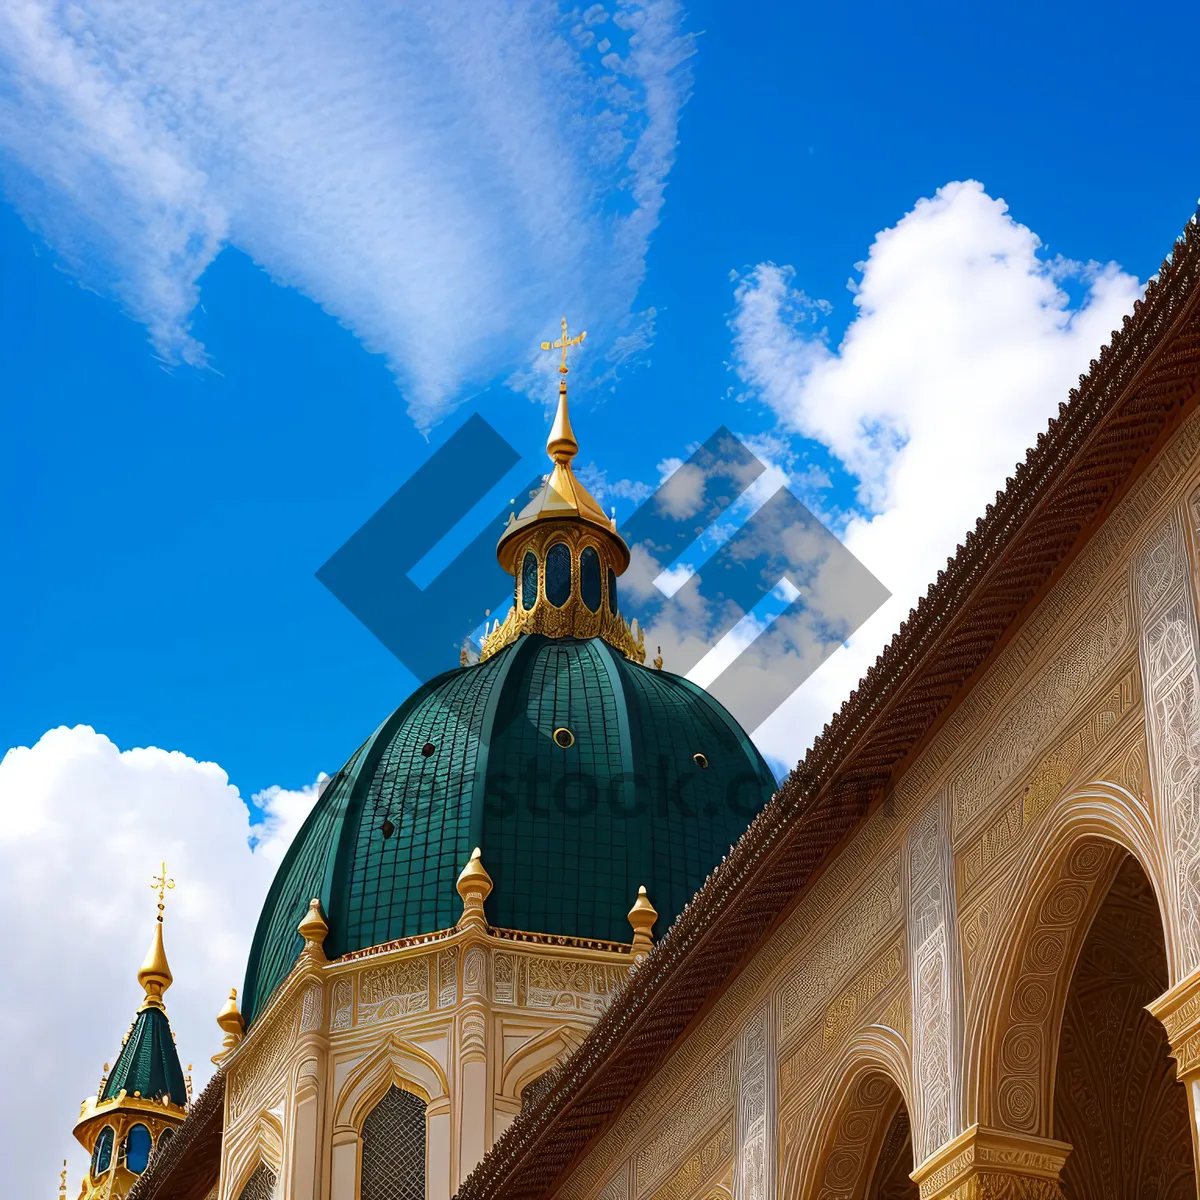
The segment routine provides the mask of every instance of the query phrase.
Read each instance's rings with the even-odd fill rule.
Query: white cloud
[[[773,408],[783,429],[821,442],[858,478],[860,510],[844,525],[844,542],[894,595],[757,733],[767,752],[792,764],[852,689],[1040,432],[1142,290],[1137,280],[1113,264],[1081,263],[1045,256],[1037,235],[1017,221],[976,182],[950,183],[876,237],[853,291],[857,314],[838,348],[830,348],[818,325],[826,312],[798,290],[793,269],[764,262],[738,279],[733,317],[734,366],[748,392]],[[1061,285],[1069,281],[1081,299],[1075,304]]]
[[[199,7],[154,0],[17,0],[0,9],[0,155],[9,193],[85,284],[120,300],[166,359],[202,363],[206,354],[189,329],[201,275],[225,243],[243,249],[279,283],[299,288],[390,361],[418,425],[429,426],[473,386],[515,368],[566,311],[589,314],[597,374],[645,349],[655,314],[631,312],[675,152],[678,116],[691,86],[685,63],[693,49],[677,0],[625,0],[572,17],[549,0],[417,0],[398,7],[316,0],[282,10],[259,0],[216,0]]]
[[[247,806],[220,766],[152,747],[121,751],[107,738],[84,726],[51,730],[32,747],[12,748],[0,762],[0,872],[9,882],[10,904],[0,937],[0,955],[8,966],[0,1007],[0,1033],[10,1082],[0,1103],[0,1153],[10,1175],[6,1187],[14,1195],[51,1194],[62,1157],[70,1157],[73,1192],[87,1161],[70,1133],[82,1100],[98,1086],[103,1064],[114,1060],[142,994],[135,977],[150,940],[156,900],[149,883],[162,859],[178,886],[169,894],[164,938],[175,981],[166,999],[182,1062],[193,1063],[197,1088],[207,1079],[221,1036],[214,1019],[231,986],[241,986],[253,925],[281,854],[316,797],[316,785],[295,792],[273,787],[259,797],[267,821],[252,827]]]

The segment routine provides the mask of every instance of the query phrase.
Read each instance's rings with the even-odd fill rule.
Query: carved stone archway
[[[908,1116],[908,1066],[906,1049],[893,1031],[873,1025],[852,1045],[835,1068],[817,1106],[818,1115],[813,1136],[784,1167],[781,1196],[791,1200],[916,1200],[916,1188],[895,1191],[897,1172],[906,1179],[912,1168],[911,1135]]]

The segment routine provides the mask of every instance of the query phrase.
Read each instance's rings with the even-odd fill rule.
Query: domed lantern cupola
[[[566,351],[585,340],[586,331],[570,339],[564,316],[561,339],[541,344],[543,350],[561,350],[558,406],[546,447],[553,466],[541,487],[519,513],[513,513],[496,549],[500,565],[515,578],[514,604],[505,621],[491,630],[484,641],[480,658],[486,659],[524,634],[536,633],[550,637],[601,638],[636,662],[645,662],[643,638],[628,626],[618,611],[617,579],[630,564],[630,550],[616,530],[615,518],[608,516],[574,473],[571,464],[579,449],[569,418]]]
[[[123,1200],[148,1165],[152,1154],[169,1140],[187,1115],[190,1077],[184,1075],[162,997],[173,981],[163,942],[164,891],[175,886],[163,867],[152,883],[158,892],[158,913],[150,949],[136,977],[145,995],[111,1070],[107,1064],[97,1092],[83,1102],[73,1133],[90,1154],[89,1167],[82,1184],[79,1200]]]

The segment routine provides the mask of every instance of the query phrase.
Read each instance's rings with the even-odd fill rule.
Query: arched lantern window
[[[608,590],[608,606],[611,613],[615,615],[618,607],[617,596],[617,576],[611,567],[607,572]]]
[[[105,1174],[111,1166],[115,1135],[112,1126],[105,1126],[101,1131],[94,1146],[91,1167],[91,1174],[96,1177]]]
[[[129,1171],[139,1175],[144,1172],[148,1164],[153,1143],[149,1129],[143,1124],[138,1123],[131,1127],[125,1138],[124,1145],[124,1164]]]
[[[548,549],[546,556],[546,566],[545,589],[546,597],[553,606],[560,608],[566,604],[570,596],[572,571],[571,552],[565,543],[556,543]]]
[[[523,559],[521,571],[521,607],[527,611],[533,608],[537,598],[538,588],[538,563],[535,554],[527,551]]]
[[[584,548],[580,556],[580,590],[583,601],[588,610],[594,612],[599,610],[601,603],[601,569],[599,556],[595,548],[589,546]]]

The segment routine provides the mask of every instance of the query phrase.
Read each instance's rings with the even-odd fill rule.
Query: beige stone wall
[[[902,1103],[911,1121],[914,1160],[926,1164],[922,1196],[1002,1194],[994,1181],[1016,1171],[1027,1183],[1005,1195],[1053,1195],[1065,1148],[1052,1140],[1054,1063],[1072,967],[1096,911],[1125,856],[1135,856],[1157,897],[1179,1029],[1200,1015],[1200,1001],[1186,983],[1200,965],[1200,679],[1197,674],[1196,543],[1200,526],[1200,417],[1192,416],[1106,520],[897,785],[799,900],[792,912],[565,1182],[562,1200],[672,1200],[860,1197],[867,1195],[861,1164],[874,1161]],[[973,1172],[975,1191],[954,1189]]]
[[[259,1162],[278,1174],[277,1200],[358,1200],[362,1124],[392,1084],[415,1094],[426,1104],[428,1200],[446,1200],[521,1109],[521,1091],[570,1053],[630,974],[630,952],[535,938],[517,941],[461,927],[414,945],[335,963],[301,961],[229,1061],[221,1177],[216,1200],[235,1200]]]

